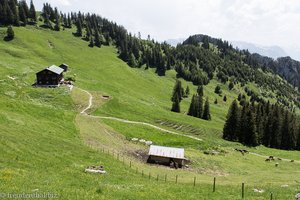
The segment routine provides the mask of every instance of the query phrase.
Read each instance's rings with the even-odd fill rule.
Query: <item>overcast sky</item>
[[[244,41],[264,45],[278,45],[282,47],[293,57],[300,59],[300,0],[198,0],[83,0],[48,0],[53,6],[57,6],[61,11],[76,11],[93,12],[125,26],[130,32],[135,33],[141,32],[142,36],[145,37],[149,34],[155,39],[160,41],[179,38],[185,38],[191,35],[199,33],[205,34],[224,39],[234,41]],[[42,9],[43,0],[35,0],[38,9]]]

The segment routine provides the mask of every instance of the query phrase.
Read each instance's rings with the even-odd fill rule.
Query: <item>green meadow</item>
[[[222,130],[230,103],[235,99],[242,90],[238,85],[233,91],[229,91],[227,86],[214,80],[204,88],[204,96],[209,98],[212,117],[212,121],[206,121],[186,115],[192,96],[182,101],[180,114],[170,112],[172,91],[176,78],[176,71],[168,71],[166,77],[158,77],[152,69],[137,69],[131,68],[118,58],[117,51],[114,47],[89,48],[88,43],[72,35],[72,30],[57,32],[35,27],[30,27],[14,28],[16,37],[12,42],[0,41],[0,193],[39,193],[50,192],[58,195],[60,199],[213,199],[241,199],[241,184],[245,182],[245,199],[270,199],[271,191],[275,199],[293,199],[300,187],[300,163],[284,161],[265,162],[265,158],[251,154],[243,155],[233,149],[237,148],[245,149],[258,154],[296,160],[300,160],[299,152],[278,150],[262,147],[248,148],[239,144],[222,140]],[[159,145],[185,148],[187,158],[191,161],[188,168],[176,170],[165,167],[145,164],[144,160],[137,156],[137,152],[147,154],[148,147],[137,142],[132,142],[131,138],[139,138],[152,141]],[[70,67],[70,71],[65,76],[76,76],[75,88],[71,91],[66,87],[51,89],[34,88],[35,73],[53,64],[59,65],[66,62]],[[92,116],[104,116],[149,123],[180,134],[176,135],[146,126],[99,118]],[[106,175],[86,174],[83,169],[90,165],[103,165],[107,171]],[[79,88],[89,91],[93,96],[93,105],[87,116],[78,114],[88,105],[89,96]],[[227,102],[223,102],[223,98],[213,92],[217,84],[221,85],[223,92],[227,97]],[[182,80],[184,87],[189,86],[192,94],[196,92],[196,87],[189,82]],[[0,39],[5,36],[6,29],[0,27]],[[213,150],[221,153],[217,155],[206,155]],[[216,176],[216,189],[213,193],[213,180]],[[199,137],[202,141],[190,138],[184,135]],[[264,193],[254,193],[254,189],[264,190]],[[255,84],[250,84],[251,89],[258,90]],[[109,100],[102,99],[102,95],[110,96]],[[216,98],[219,104],[213,104]]]

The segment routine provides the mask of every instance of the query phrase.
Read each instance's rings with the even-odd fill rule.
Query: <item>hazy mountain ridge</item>
[[[270,57],[274,59],[276,59],[280,57],[284,57],[288,56],[286,52],[280,47],[275,45],[276,46],[265,46],[247,42],[239,41],[231,41],[230,43],[235,47],[239,48],[240,49],[247,49],[252,53],[257,53],[264,56]]]

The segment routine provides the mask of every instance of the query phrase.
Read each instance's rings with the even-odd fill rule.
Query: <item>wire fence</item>
[[[146,179],[159,181],[167,183],[182,184],[188,184],[190,183],[194,188],[202,183],[197,179],[196,175],[190,180],[190,182],[185,179],[185,181],[181,181],[180,176],[178,175],[174,175],[171,177],[167,174],[161,174],[150,172],[152,171],[148,169],[146,170],[143,168],[138,166],[134,166],[134,159],[128,159],[128,157],[123,155],[123,154],[110,149],[100,148],[102,149],[97,149],[99,152],[108,154],[108,155],[112,156],[129,168],[132,169],[135,174],[139,174],[140,175]],[[212,193],[217,192],[218,188],[217,187],[217,177],[212,177],[211,184],[212,184],[211,191]],[[245,199],[246,185],[243,181],[240,186],[240,190],[241,194],[240,195],[242,199]],[[269,194],[269,199],[272,200],[274,199],[274,195],[271,191]],[[95,149],[92,145],[90,147]]]

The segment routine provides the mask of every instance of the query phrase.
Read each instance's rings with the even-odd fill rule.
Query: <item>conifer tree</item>
[[[172,97],[171,99],[173,103],[175,100],[176,94],[179,99],[180,102],[183,98],[184,92],[184,88],[183,90],[182,84],[180,80],[176,80],[175,87],[174,85]]]
[[[7,31],[6,40],[13,40],[15,36],[12,26],[8,26]]]
[[[240,120],[239,115],[240,115],[239,110],[239,108],[236,100],[234,100],[231,105],[227,116],[227,119],[224,126],[223,133],[223,138],[230,141],[238,141],[238,132]]]
[[[90,36],[90,40],[89,47],[94,47],[94,41],[93,36]]]
[[[185,92],[185,97],[188,97],[190,93],[190,89],[189,86],[187,86]]]
[[[291,128],[290,116],[287,110],[284,117],[282,128],[281,131],[281,149],[288,150],[294,149],[295,147],[295,145],[296,139],[295,139],[293,130]]]
[[[250,146],[257,146],[258,144],[258,140],[256,131],[255,120],[253,112],[250,110],[248,110],[246,116],[246,124],[245,122],[246,127],[244,128],[245,132],[244,144]]]
[[[215,93],[220,95],[222,92],[221,88],[218,84],[215,89]]]
[[[67,20],[68,24],[68,28],[72,28],[72,22],[69,12],[68,15]]]
[[[10,0],[9,2],[9,6],[11,11],[12,17],[11,15],[10,23],[16,25],[14,26],[18,26],[20,25],[19,18],[19,14],[17,4],[18,3],[14,0]]]
[[[56,31],[60,31],[60,16],[59,16],[57,8],[55,8],[55,23],[54,30]]]
[[[223,100],[225,103],[227,101],[227,97],[228,96],[224,95]]]
[[[76,34],[78,37],[82,37],[82,24],[80,19],[77,19],[76,24],[77,29]]]
[[[208,49],[209,49],[209,40],[208,36],[204,36],[203,39],[202,43],[203,41],[203,46],[202,44],[203,48]]]
[[[132,67],[137,67],[137,65],[138,65],[135,57],[133,53],[130,53],[128,61],[128,65]]]
[[[32,22],[36,22],[37,20],[36,12],[35,7],[32,0],[30,2],[29,17],[30,18]]]
[[[193,95],[189,109],[188,114],[188,115],[192,116],[196,116],[196,95]]]
[[[203,119],[206,120],[211,120],[210,107],[209,100],[207,97],[205,104],[203,114]]]
[[[203,96],[204,94],[203,90],[203,86],[201,85],[199,85],[197,89],[197,93],[199,96]]]
[[[177,112],[180,113],[180,101],[178,96],[176,93],[175,97],[174,102],[173,102],[171,111],[173,112]]]
[[[99,47],[100,48],[102,44],[101,43],[99,33],[97,29],[95,32],[95,46]]]
[[[27,24],[27,17],[22,3],[19,3],[19,15],[20,21],[22,21],[24,26],[28,25]]]

